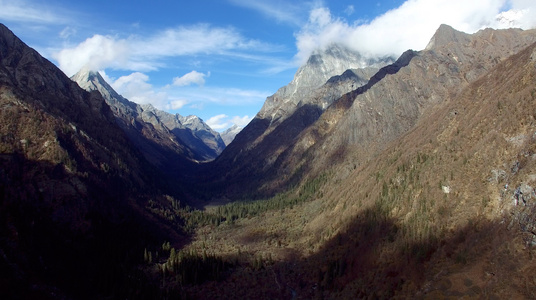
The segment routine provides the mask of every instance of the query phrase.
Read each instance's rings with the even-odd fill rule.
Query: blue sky
[[[222,131],[235,123],[244,126],[257,114],[266,98],[291,81],[297,69],[315,49],[321,49],[336,41],[369,57],[390,55],[395,57],[408,49],[422,50],[439,25],[444,22],[459,30],[471,33],[485,27],[503,28],[512,27],[533,28],[536,24],[536,0],[466,0],[304,1],[263,0],[181,1],[126,1],[0,0],[0,20],[25,42],[60,67],[69,77],[85,65],[100,72],[117,91],[133,102],[150,103],[161,109],[186,116],[192,114],[199,116],[217,131]]]

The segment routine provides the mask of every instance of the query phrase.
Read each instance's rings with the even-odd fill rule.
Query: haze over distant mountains
[[[534,298],[533,278],[536,213],[536,112],[536,30],[483,30],[470,35],[441,24],[425,49],[405,51],[398,59],[364,60],[360,54],[336,44],[313,54],[289,84],[267,98],[260,112],[244,129],[234,128],[220,135],[209,128],[200,118],[162,112],[149,105],[134,104],[115,92],[96,71],[82,70],[71,79],[0,24],[0,254],[0,292],[10,298],[217,298],[269,299],[456,298]]]

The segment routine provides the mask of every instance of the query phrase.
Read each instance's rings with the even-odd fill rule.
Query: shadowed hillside
[[[109,107],[98,92],[86,92],[68,78],[56,67],[22,42],[4,26],[0,25],[0,232],[1,272],[0,289],[6,298],[93,298],[113,295],[127,298],[152,285],[144,283],[138,286],[136,282],[145,276],[134,267],[143,260],[140,254],[146,246],[164,239],[182,240],[182,234],[176,223],[146,209],[148,203],[170,203],[163,195],[168,189],[158,170],[149,164],[117,125]]]

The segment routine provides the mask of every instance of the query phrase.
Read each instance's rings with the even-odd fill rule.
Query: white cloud
[[[75,35],[77,32],[78,31],[74,28],[69,26],[66,26],[59,34],[59,36],[63,39],[67,39],[71,36]]]
[[[273,92],[254,90],[220,87],[205,86],[204,88],[192,87],[175,88],[171,87],[166,87],[166,92],[170,95],[182,99],[189,99],[189,106],[196,105],[196,107],[203,107],[203,103],[210,103],[228,106],[245,106],[254,104],[263,103],[269,95],[273,94]]]
[[[294,25],[300,25],[302,22],[302,15],[303,7],[304,3],[295,4],[291,1],[281,0],[258,0],[254,1],[248,0],[231,0],[230,2],[236,5],[255,10],[266,16],[274,19],[279,22],[286,23]]]
[[[129,75],[120,77],[109,84],[120,94],[129,100],[139,104],[151,104],[157,108],[162,110],[171,105],[178,105],[179,102],[170,104],[169,102],[167,93],[155,91],[154,87],[149,82],[149,77],[145,74],[139,72],[135,72]]]
[[[344,11],[348,16],[352,15],[355,11],[355,9],[353,5],[349,5]]]
[[[68,22],[68,18],[63,17],[67,14],[61,14],[56,10],[52,10],[44,6],[34,3],[30,4],[25,1],[13,0],[6,1],[4,0],[0,0],[0,19],[6,21],[13,21],[29,23],[48,24],[64,24]]]
[[[208,119],[205,123],[215,130],[220,130],[230,126],[230,124],[226,121],[225,121],[228,117],[227,115],[223,114],[219,114]]]
[[[496,24],[494,24],[494,27],[501,28],[518,27],[526,29],[536,27],[536,3],[532,0],[508,0],[509,10],[502,12],[497,16],[496,20]]]
[[[205,77],[209,77],[210,76],[210,72],[206,74],[198,72],[194,70],[180,77],[175,77],[173,80],[173,85],[178,86],[187,86],[192,84],[196,84],[200,86],[204,85],[205,81]]]
[[[253,118],[247,115],[243,116],[238,116],[230,117],[225,114],[219,114],[208,119],[206,122],[211,128],[217,131],[220,130],[224,130],[230,127],[235,124],[241,127],[245,127]]]
[[[226,56],[240,55],[240,51],[266,51],[277,47],[265,44],[256,40],[247,39],[231,27],[224,28],[220,27],[213,27],[207,24],[198,24],[191,26],[181,26],[160,31],[148,36],[131,36],[127,38],[121,38],[114,36],[96,34],[77,45],[68,46],[57,52],[52,56],[58,61],[60,68],[68,75],[72,75],[86,65],[93,69],[103,69],[110,68],[137,71],[146,71],[155,70],[162,67],[162,59],[173,57],[191,55],[210,55],[214,54]]]
[[[192,26],[181,26],[161,31],[152,36],[146,37],[137,37],[132,39],[133,51],[136,56],[175,56],[199,54],[205,54],[220,53],[225,50],[248,49],[257,48],[262,46],[260,42],[253,40],[247,39],[231,27],[213,27],[207,24],[197,24]]]
[[[99,71],[105,80],[120,94],[129,100],[139,104],[151,104],[157,108],[163,110],[178,110],[187,105],[189,108],[203,110],[207,107],[214,105],[233,106],[237,107],[263,103],[270,92],[232,88],[214,87],[203,87],[201,90],[199,87],[189,86],[178,88],[168,85],[160,88],[151,85],[149,75],[139,72],[134,72],[128,75],[117,78],[112,78],[107,75],[105,71]],[[248,116],[238,117],[239,116],[231,117],[225,116],[226,120],[213,119],[214,124],[220,123],[213,128],[218,128],[236,124],[241,126],[248,123],[252,118]]]
[[[536,26],[536,2],[532,0],[475,0],[471,1],[461,0],[408,0],[399,7],[389,11],[367,23],[350,24],[344,20],[333,17],[327,8],[322,7],[314,9],[310,12],[309,20],[296,35],[296,43],[298,51],[295,57],[298,63],[304,63],[314,50],[324,48],[333,43],[341,43],[369,57],[388,56],[397,56],[407,49],[420,50],[424,48],[440,24],[447,24],[461,31],[472,33],[485,27],[500,27],[497,17],[508,3],[512,12],[517,12],[511,25],[518,26],[526,29]]]
[[[271,92],[233,88],[213,87],[204,87],[201,89],[198,87],[189,86],[178,88],[168,85],[160,88],[151,85],[149,75],[139,72],[134,72],[128,75],[117,78],[109,77],[105,71],[98,71],[104,79],[120,94],[129,100],[139,104],[151,104],[157,108],[163,110],[178,110],[187,105],[191,109],[203,110],[207,107],[215,105],[232,106],[236,107],[253,105],[262,103]],[[241,117],[236,116],[230,119],[225,115],[226,120],[219,126],[229,126],[233,124],[237,124],[241,126],[248,123],[252,118],[247,116]]]
[[[185,99],[178,99],[170,102],[170,104],[165,108],[173,110],[177,110],[181,108],[187,104],[189,103],[189,101]]]
[[[86,66],[93,70],[112,68],[119,68],[128,65],[131,51],[130,47],[127,41],[114,38],[110,36],[95,35],[87,39],[75,47],[63,49],[53,55],[58,62],[60,67],[69,77],[79,71],[82,67]]]
[[[231,119],[231,123],[235,124],[241,127],[244,127],[254,118],[247,115],[241,117],[240,116],[236,116]]]

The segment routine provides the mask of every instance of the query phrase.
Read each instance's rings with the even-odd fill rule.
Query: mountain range
[[[536,138],[536,31],[483,29],[471,35],[462,32],[441,24],[425,49],[405,51],[399,58],[367,59],[352,50],[336,44],[315,52],[297,72],[293,80],[269,98],[253,120],[235,135],[234,141],[213,131],[197,117],[174,115],[131,102],[116,93],[98,73],[83,69],[71,79],[0,24],[0,233],[0,291],[9,298],[192,298],[305,299],[418,298],[422,299],[487,298],[534,298],[534,246],[536,242]]]
[[[100,92],[114,113],[120,125],[126,132],[134,131],[128,136],[137,141],[136,136],[144,135],[149,139],[156,138],[159,145],[165,145],[166,150],[172,151],[174,156],[182,156],[194,161],[207,161],[216,158],[226,146],[219,134],[213,130],[199,118],[195,116],[184,117],[178,114],[173,115],[155,108],[151,105],[140,105],[126,99],[117,93],[102,77],[98,72],[82,69],[70,79],[76,82],[83,88],[88,91],[96,90]],[[146,156],[153,161],[163,153],[153,153],[148,145],[139,144],[138,147],[145,149]],[[168,161],[160,163],[168,164]]]

